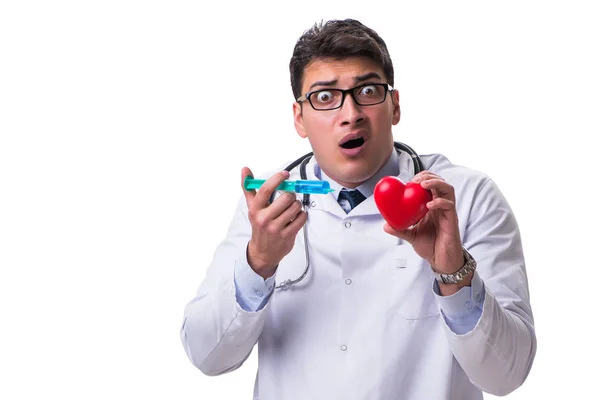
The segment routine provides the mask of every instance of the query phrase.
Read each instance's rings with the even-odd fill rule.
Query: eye
[[[317,93],[316,92],[315,96],[318,102],[322,103],[326,103],[332,100],[333,96],[331,92],[329,91],[321,91]]]
[[[367,97],[376,95],[378,91],[378,86],[374,85],[367,85],[360,88],[359,95],[363,96],[367,96]]]

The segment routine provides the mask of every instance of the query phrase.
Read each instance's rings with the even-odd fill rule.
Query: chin
[[[374,175],[376,171],[370,171],[363,169],[358,169],[350,171],[346,170],[337,175],[338,179],[335,180],[339,182],[344,182],[347,184],[351,184],[355,186],[358,186],[363,183],[369,179]]]
[[[335,159],[338,157],[326,158],[324,159],[331,162],[321,163],[319,161],[320,156],[317,160],[327,176],[342,185],[347,185],[351,184],[357,186],[368,180],[377,172],[377,166],[372,165],[373,163],[364,158],[348,159]]]

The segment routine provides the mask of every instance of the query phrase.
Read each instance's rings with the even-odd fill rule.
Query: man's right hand
[[[307,220],[307,214],[302,209],[302,205],[294,193],[286,192],[269,204],[270,196],[282,182],[289,177],[289,172],[283,171],[276,174],[270,178],[256,191],[246,191],[243,187],[244,180],[248,175],[253,176],[249,168],[245,167],[242,170],[242,188],[247,202],[249,219],[252,227],[252,235],[247,248],[247,259],[250,266],[256,273],[266,279],[273,275],[279,263],[293,248],[297,234]]]

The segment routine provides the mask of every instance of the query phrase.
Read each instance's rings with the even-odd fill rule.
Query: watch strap
[[[467,250],[463,246],[463,251],[465,263],[459,270],[454,273],[450,274],[438,273],[437,271],[433,270],[436,279],[439,283],[448,284],[456,284],[461,282],[471,273],[476,270],[477,264],[475,260]]]

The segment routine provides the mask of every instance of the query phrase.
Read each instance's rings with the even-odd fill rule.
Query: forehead
[[[310,87],[315,83],[337,81],[334,86],[342,88],[352,86],[355,82],[355,78],[371,73],[377,73],[385,82],[385,76],[380,65],[368,57],[348,57],[343,59],[323,58],[316,59],[312,61],[305,67],[302,86],[302,93],[307,92]]]

